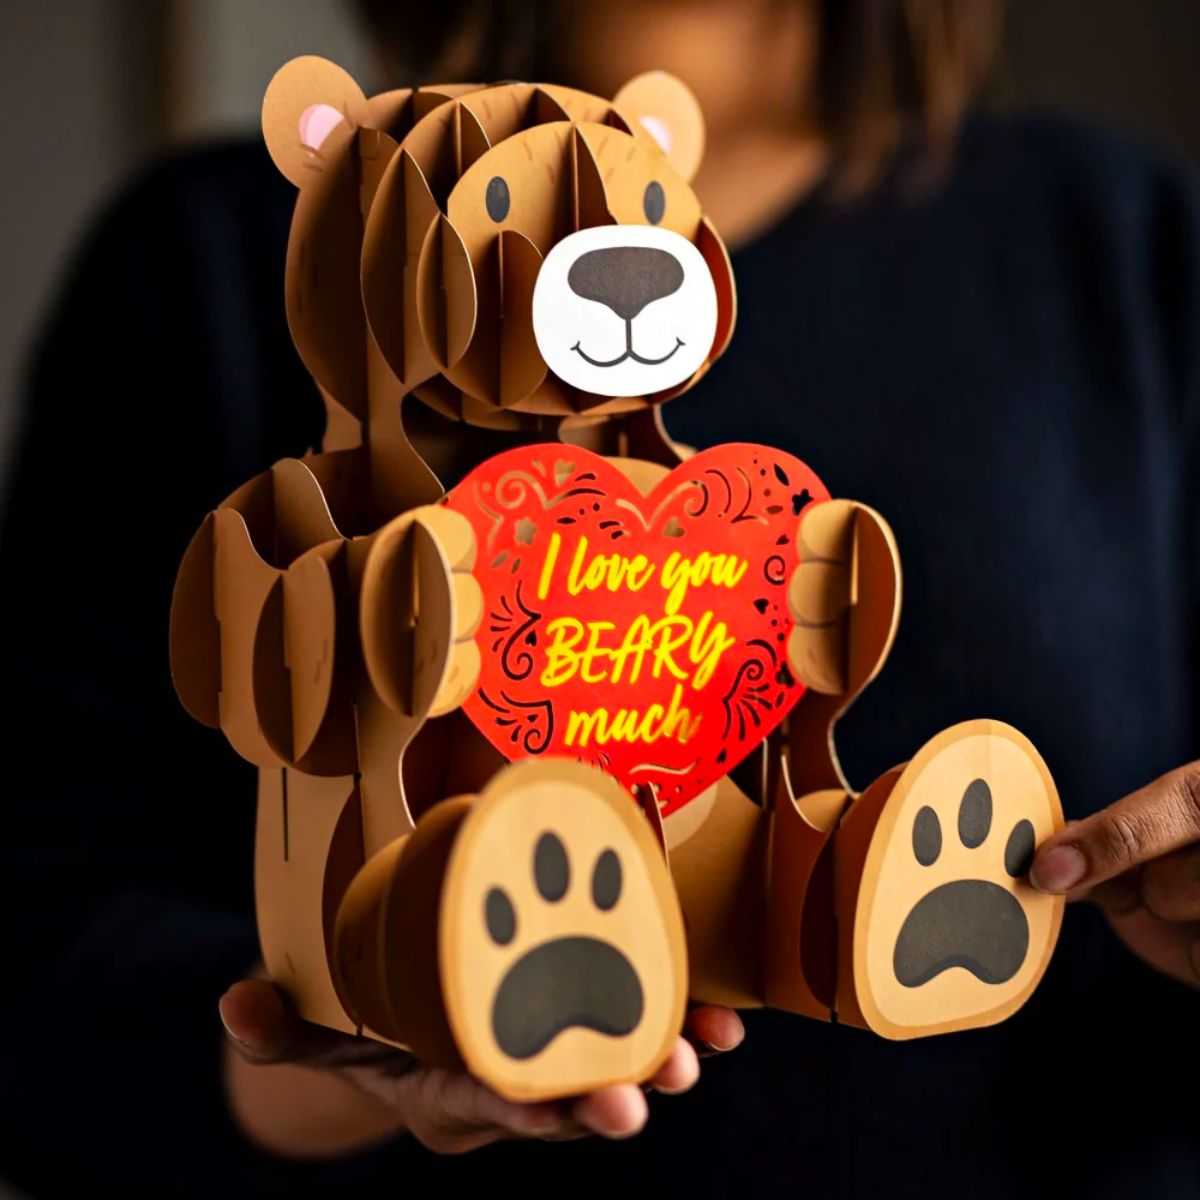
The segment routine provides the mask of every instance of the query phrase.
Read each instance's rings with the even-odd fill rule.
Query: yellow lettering
[[[583,624],[575,618],[565,617],[548,622],[546,631],[549,641],[546,647],[546,664],[541,676],[542,685],[548,687],[557,686],[573,678],[578,669],[580,657],[574,649],[585,634]]]
[[[643,714],[636,709],[619,708],[613,716],[603,707],[590,712],[572,711],[568,716],[565,741],[568,746],[586,747],[594,740],[597,745],[619,742],[652,744],[661,738],[673,738],[684,744],[694,736],[700,724],[700,715],[693,716],[688,708],[682,704],[682,685],[675,684],[669,704],[665,710],[661,704],[653,703]]]
[[[547,597],[554,567],[561,544],[561,535],[555,531],[551,533],[550,542],[539,579],[537,591],[538,598],[544,601]]]

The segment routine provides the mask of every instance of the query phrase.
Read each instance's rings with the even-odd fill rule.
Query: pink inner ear
[[[673,140],[669,126],[662,119],[652,115],[643,115],[638,118],[644,127],[658,144],[664,153],[669,155],[673,145]]]
[[[311,149],[318,149],[331,132],[342,120],[342,114],[332,106],[322,103],[317,103],[306,108],[299,117],[298,130],[301,143]]]

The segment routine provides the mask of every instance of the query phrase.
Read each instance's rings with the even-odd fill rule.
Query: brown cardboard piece
[[[465,1066],[506,1096],[549,1098],[652,1075],[679,1031],[684,997],[743,1006],[767,1004],[900,1038],[994,1022],[1014,1010],[1034,988],[1053,948],[1061,909],[1019,880],[1025,850],[1062,823],[1051,778],[1033,747],[1007,725],[977,721],[948,730],[856,798],[836,759],[835,722],[884,664],[898,625],[901,568],[893,536],[881,516],[849,500],[809,505],[788,566],[789,669],[807,689],[785,722],[743,766],[664,818],[665,797],[639,784],[634,799],[598,770],[560,757],[507,764],[459,708],[475,692],[488,618],[476,571],[488,558],[460,515],[436,502],[479,464],[508,448],[552,442],[603,453],[644,496],[690,454],[665,432],[660,404],[693,386],[728,345],[737,317],[730,258],[689,185],[704,154],[704,119],[685,85],[658,71],[633,79],[613,101],[545,84],[446,84],[367,97],[341,68],[311,56],[284,65],[263,98],[263,134],[276,165],[297,188],[284,295],[295,346],[327,404],[322,452],[279,463],[229,496],[201,525],[182,561],[171,610],[171,667],[182,703],[260,768],[255,890],[264,961],[310,1021],[411,1047],[426,1061]],[[586,1018],[566,1023],[542,1001],[564,989]],[[546,327],[570,311],[581,336]]]

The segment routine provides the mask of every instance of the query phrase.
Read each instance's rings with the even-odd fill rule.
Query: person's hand
[[[638,1133],[648,1118],[648,1105],[641,1087],[620,1084],[560,1103],[521,1104],[506,1100],[466,1073],[422,1067],[412,1056],[392,1047],[312,1025],[297,1017],[281,990],[264,978],[237,982],[221,999],[220,1012],[234,1056],[230,1075],[233,1108],[257,1139],[285,1152],[334,1153],[341,1147],[334,1131],[331,1146],[301,1146],[306,1139],[285,1130],[259,1128],[256,1108],[274,1108],[274,1100],[260,1106],[237,1093],[239,1080],[247,1084],[243,1092],[255,1091],[254,1068],[269,1065],[314,1068],[344,1079],[377,1110],[357,1122],[365,1135],[351,1140],[368,1141],[405,1129],[427,1147],[440,1153],[462,1153],[504,1138],[571,1139],[591,1134],[620,1139]],[[665,1093],[679,1093],[691,1087],[699,1076],[698,1053],[732,1050],[745,1036],[741,1020],[733,1010],[707,1006],[689,1011],[685,1034],[648,1086]],[[293,1080],[275,1091],[295,1095]]]
[[[1070,824],[1040,847],[1031,869],[1031,882],[1042,891],[1066,894],[1069,900],[1088,898],[1100,906],[1116,932],[1133,952],[1154,968],[1188,984],[1200,987],[1200,766],[1199,762],[1176,769],[1087,819]]]

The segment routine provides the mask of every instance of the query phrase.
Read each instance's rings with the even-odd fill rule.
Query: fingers
[[[644,1127],[650,1113],[643,1090],[633,1085],[616,1085],[561,1103],[523,1104],[507,1100],[464,1072],[423,1068],[409,1055],[368,1039],[350,1036],[309,1024],[297,1016],[286,996],[267,979],[251,979],[234,984],[220,1000],[220,1013],[231,1043],[243,1059],[256,1064],[300,1063],[307,1066],[333,1068],[395,1112],[406,1130],[435,1153],[460,1154],[505,1138],[571,1139],[593,1134],[612,1139],[632,1137]],[[689,1035],[714,1051],[732,1048],[745,1036],[739,1016],[731,1010],[706,1005],[692,1010],[687,1021]],[[693,1086],[699,1077],[699,1061],[694,1047],[682,1037],[649,1084],[664,1093],[679,1093]]]
[[[646,1123],[649,1108],[641,1090],[632,1084],[608,1087],[563,1104],[521,1104],[506,1100],[464,1073],[438,1070],[422,1070],[396,1083],[394,1103],[408,1131],[429,1149],[441,1154],[461,1154],[506,1138],[535,1138],[554,1141],[569,1140],[590,1133],[612,1139],[628,1138],[639,1132]]]
[[[690,1009],[685,1022],[684,1035],[695,1047],[702,1057],[717,1052],[725,1052],[736,1048],[744,1040],[745,1030],[740,1016],[733,1009],[712,1005],[700,1005]]]
[[[411,1070],[415,1060],[410,1055],[369,1039],[356,1037],[314,1025],[301,1019],[278,987],[266,979],[254,978],[235,983],[219,1000],[219,1013],[231,1043],[242,1057],[255,1064],[296,1063],[317,1067],[371,1063],[378,1069],[397,1074]]]
[[[1065,828],[1040,847],[1030,874],[1032,884],[1044,892],[1065,893],[1092,887],[1200,840],[1200,763],[1193,763],[1170,773],[1094,815]]]
[[[1200,846],[1191,848],[1168,855],[1145,866],[1140,875],[1142,902],[1152,915],[1164,921],[1185,922],[1200,920]]]
[[[650,1084],[655,1090],[667,1094],[678,1094],[688,1090],[697,1082],[700,1074],[700,1065],[696,1050],[688,1041],[681,1037],[667,1060],[650,1080]]]
[[[560,1136],[570,1121],[555,1104],[521,1104],[506,1100],[465,1073],[438,1069],[418,1070],[396,1083],[395,1104],[409,1132],[428,1148],[437,1153],[457,1155],[508,1137],[549,1138]]]
[[[575,1121],[591,1132],[610,1139],[623,1139],[633,1136],[643,1128],[649,1116],[648,1102],[641,1089],[634,1085],[624,1084],[600,1089],[573,1102],[571,1112]]]

